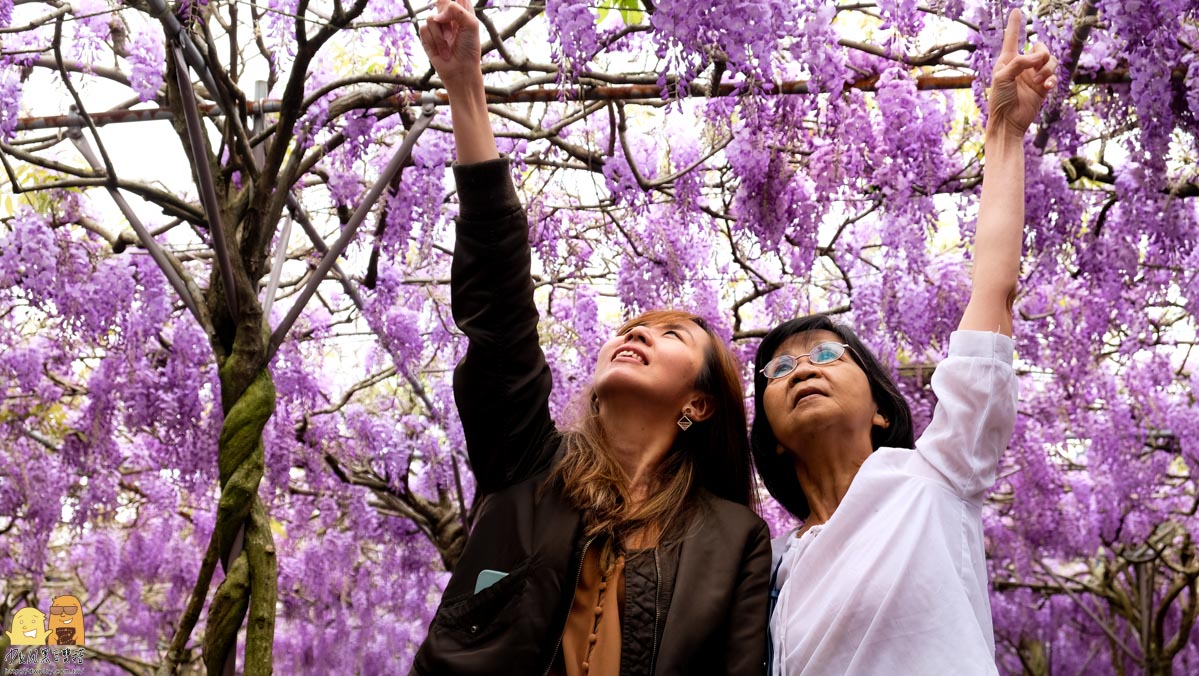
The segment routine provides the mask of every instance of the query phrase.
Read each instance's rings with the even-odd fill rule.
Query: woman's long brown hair
[[[679,434],[655,473],[646,499],[633,507],[627,475],[608,451],[597,407],[591,405],[573,429],[565,432],[565,450],[553,476],[561,480],[568,500],[582,512],[586,537],[604,536],[605,567],[613,560],[612,553],[624,549],[632,537],[648,538],[651,544],[665,544],[675,524],[685,524],[695,508],[697,491],[701,487],[717,496],[755,508],[743,389],[736,359],[701,317],[681,311],[664,310],[647,312],[624,324],[618,331],[622,335],[636,327],[691,321],[702,328],[710,338],[694,387],[712,397],[714,414]],[[593,389],[585,393],[590,402],[596,401]]]

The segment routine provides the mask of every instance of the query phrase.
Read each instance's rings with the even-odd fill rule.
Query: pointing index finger
[[[1013,8],[1009,14],[1002,45],[1001,54],[1015,56],[1018,52],[1018,46],[1022,37],[1024,21],[1022,11],[1017,8]]]

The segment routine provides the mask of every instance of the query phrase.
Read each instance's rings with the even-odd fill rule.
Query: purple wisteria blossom
[[[476,492],[453,397],[453,368],[466,350],[448,298],[459,206],[450,117],[415,30],[434,8],[415,3],[186,2],[171,6],[215,74],[216,93],[189,67],[204,119],[199,150],[189,144],[162,22],[135,2],[0,3],[0,140],[6,187],[0,191],[0,624],[65,592],[83,600],[94,673],[221,671],[229,654],[241,673],[407,673],[466,540]],[[540,337],[554,380],[550,411],[565,426],[579,417],[600,346],[620,323],[643,310],[670,306],[703,315],[743,361],[745,382],[759,338],[779,321],[822,310],[853,326],[897,380],[922,431],[936,403],[929,384],[969,297],[989,77],[1010,1],[661,0],[653,3],[486,3],[481,9],[503,42],[483,53],[492,122],[527,213]],[[1078,32],[1082,3],[1024,3],[1030,33],[1062,59],[1058,85],[1026,139],[1024,256],[1014,305],[1019,401],[1016,428],[983,514],[1000,673],[1197,673],[1196,469],[1199,465],[1199,170],[1199,9],[1189,0],[1099,1],[1089,30]],[[434,119],[323,279],[316,270],[418,119],[423,93],[439,101]],[[211,176],[228,247],[219,253],[195,180]],[[62,78],[65,73],[97,128],[56,128],[76,103]],[[96,172],[68,141],[75,130],[114,164]],[[794,524],[768,497],[760,510],[777,533]],[[269,113],[260,118],[247,108],[259,79],[267,82]],[[279,329],[310,281],[315,290],[286,334]],[[131,213],[118,209],[109,187],[127,199]],[[1077,64],[1063,59],[1081,34]],[[130,116],[171,119],[125,125]]]
[[[557,58],[564,66],[568,72],[577,73],[589,62],[599,49],[596,18],[591,9],[591,3],[577,0],[565,0],[546,4],[546,18],[550,26],[556,48]]]
[[[152,28],[135,32],[128,49],[128,58],[131,65],[130,80],[133,87],[138,93],[141,101],[147,101],[155,98],[163,84],[165,67],[165,51],[161,31]]]

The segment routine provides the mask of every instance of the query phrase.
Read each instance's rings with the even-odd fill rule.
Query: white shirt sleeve
[[[1017,387],[1013,366],[1014,340],[1002,334],[980,331],[956,331],[951,334],[948,355],[937,367],[932,380],[932,388],[938,399],[931,423],[916,442],[917,452],[944,477],[955,491],[965,498],[979,501],[996,480],[999,457],[1009,444],[1015,423]]]

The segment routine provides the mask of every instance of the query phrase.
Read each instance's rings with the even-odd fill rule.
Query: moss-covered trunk
[[[252,317],[240,325],[231,353],[220,365],[221,394],[225,417],[220,433],[218,462],[221,490],[214,535],[227,574],[211,601],[203,644],[203,656],[209,674],[222,674],[236,644],[238,632],[248,614],[244,674],[254,675],[271,674],[277,582],[277,563],[267,510],[257,494],[264,470],[263,431],[275,408],[275,392],[271,375],[265,365],[267,337],[263,330],[254,331]]]

